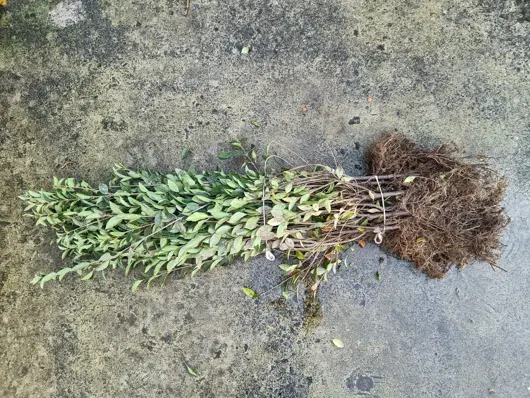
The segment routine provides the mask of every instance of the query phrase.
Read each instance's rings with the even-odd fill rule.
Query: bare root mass
[[[401,207],[410,214],[396,221],[399,228],[389,231],[385,237],[385,246],[390,250],[404,259],[414,262],[421,271],[433,278],[443,278],[450,269],[455,265],[461,268],[475,260],[487,262],[493,267],[497,267],[500,250],[500,233],[509,221],[501,206],[506,186],[506,182],[493,170],[480,163],[468,163],[454,156],[455,148],[445,145],[432,149],[423,149],[399,133],[392,133],[375,142],[368,155],[370,171],[375,175],[390,174],[416,176],[401,198]]]

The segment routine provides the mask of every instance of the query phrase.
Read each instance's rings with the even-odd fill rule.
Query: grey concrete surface
[[[59,0],[10,0],[0,23],[0,397],[287,397],[530,397],[530,283],[528,219],[530,215],[530,7],[527,0],[334,0],[316,2],[295,0],[193,0],[188,17],[181,16],[185,1]],[[54,269],[63,262],[50,242],[54,234],[21,216],[23,205],[16,197],[28,188],[49,187],[53,175],[82,177],[92,182],[108,179],[113,162],[165,171],[177,167],[212,168],[220,164],[215,155],[234,138],[245,137],[262,147],[274,141],[283,155],[296,161],[292,151],[311,161],[332,162],[331,149],[350,174],[363,172],[363,149],[381,133],[395,128],[428,145],[450,141],[474,153],[485,153],[510,182],[505,205],[512,221],[505,235],[501,265],[508,273],[495,272],[480,263],[440,281],[428,280],[408,265],[371,246],[347,255],[351,264],[320,290],[320,306],[306,307],[301,300],[282,301],[278,293],[255,303],[241,293],[242,285],[262,289],[278,281],[279,271],[265,259],[239,264],[148,291],[130,292],[131,280],[117,273],[106,280],[83,283],[72,277],[39,290],[28,283],[37,271]],[[192,156],[183,163],[181,153],[183,146],[191,147]],[[338,349],[329,340],[340,338],[346,347]],[[185,362],[196,370],[198,377],[188,375]],[[361,123],[349,124],[357,116]]]

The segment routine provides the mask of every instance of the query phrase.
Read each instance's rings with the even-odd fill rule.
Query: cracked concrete
[[[530,397],[530,330],[528,249],[530,122],[530,26],[527,0],[396,0],[307,2],[266,0],[192,1],[188,17],[182,16],[184,2],[100,0],[11,0],[1,15],[0,40],[0,397],[305,397]],[[363,150],[378,134],[395,128],[428,145],[451,141],[471,152],[487,154],[510,183],[505,205],[512,220],[503,240],[502,274],[478,263],[441,281],[428,280],[409,265],[370,246],[347,255],[352,267],[342,270],[319,292],[320,308],[307,307],[302,299],[285,302],[277,294],[255,303],[241,293],[242,285],[262,289],[278,281],[279,271],[265,260],[237,264],[191,279],[174,281],[164,288],[130,293],[131,280],[117,273],[105,280],[82,283],[74,278],[47,285],[43,291],[28,284],[35,272],[60,266],[60,255],[49,243],[54,235],[21,216],[23,206],[17,198],[27,188],[49,187],[52,176],[73,176],[95,182],[108,179],[113,162],[168,171],[175,167],[211,168],[221,164],[215,156],[234,138],[245,137],[262,148],[274,141],[284,157],[297,161],[291,150],[307,160],[334,163],[331,151],[350,174],[363,172]],[[181,161],[182,147],[191,147],[191,158]],[[329,340],[340,338],[346,347],[338,350]],[[187,373],[185,363],[197,371],[196,379]]]

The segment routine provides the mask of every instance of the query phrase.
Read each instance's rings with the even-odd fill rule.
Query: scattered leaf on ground
[[[189,153],[190,149],[187,147],[186,146],[183,150],[182,155],[182,160],[184,160],[187,156]]]
[[[380,275],[378,271],[377,270],[375,276],[378,281],[380,279]]]
[[[189,374],[195,377],[197,377],[198,376],[196,372],[195,372],[193,368],[191,368],[188,364],[184,364],[186,365],[186,368]]]
[[[358,245],[362,248],[364,248],[366,246],[366,242],[363,240],[362,240],[358,242]]]
[[[409,184],[415,180],[416,176],[409,176],[404,179],[403,184]]]
[[[259,296],[258,295],[256,292],[249,288],[242,288],[243,292],[249,297],[253,299],[255,299]]]
[[[222,152],[218,154],[218,157],[221,159],[228,159],[233,155],[229,152]]]
[[[246,46],[247,47],[243,47],[241,51],[242,54],[248,54],[250,50],[250,47]]]
[[[332,339],[333,344],[337,347],[340,348],[344,348],[344,343],[339,339]]]

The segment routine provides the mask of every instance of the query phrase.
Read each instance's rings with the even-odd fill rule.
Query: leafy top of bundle
[[[348,245],[355,242],[362,246],[369,240],[382,241],[393,252],[416,263],[421,270],[433,277],[443,277],[454,264],[461,267],[474,260],[486,261],[495,266],[498,258],[499,235],[507,220],[499,204],[503,197],[505,182],[482,164],[471,164],[454,157],[450,148],[423,149],[399,134],[391,133],[377,141],[367,155],[373,176],[347,177],[341,167],[311,166],[295,168],[272,174],[257,171],[246,166],[243,173],[177,171],[172,174],[130,170],[120,165],[114,167],[114,180],[96,188],[83,181],[55,178],[51,191],[29,191],[23,196],[38,224],[49,225],[56,230],[57,243],[64,255],[73,257],[73,264],[51,273],[37,275],[33,282],[41,284],[77,271],[85,280],[101,275],[108,269],[123,268],[126,274],[134,271],[136,278],[133,289],[145,281],[147,285],[158,279],[165,280],[171,273],[192,274],[227,264],[240,257],[246,260],[263,253],[270,259],[280,252],[284,260],[280,266],[286,274],[285,282],[305,281],[314,292],[341,264],[340,252]],[[246,153],[238,142],[236,146],[252,164],[256,157],[253,148]]]

